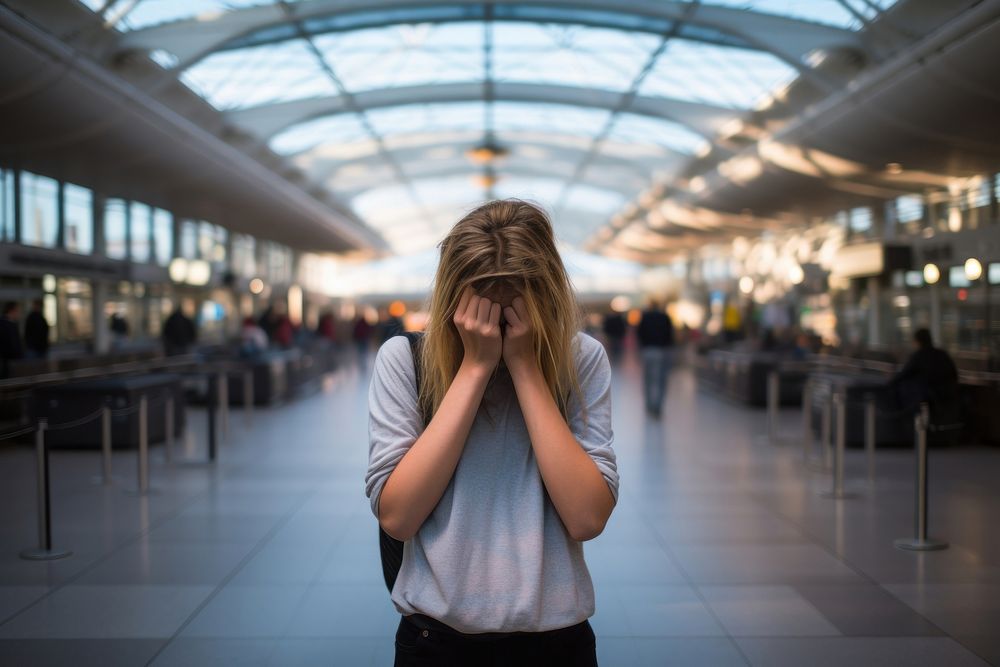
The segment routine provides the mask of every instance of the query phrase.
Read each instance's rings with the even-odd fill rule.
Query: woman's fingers
[[[489,318],[489,326],[491,330],[496,329],[499,325],[500,317],[502,309],[499,303],[494,302],[491,306]]]
[[[479,303],[482,299],[473,292],[473,293],[470,297],[465,314],[465,323],[467,327],[475,324],[478,314]]]
[[[460,298],[455,314],[456,319],[460,319],[464,318],[468,304],[474,292],[471,286],[467,286],[462,292]]]
[[[479,300],[476,321],[480,327],[484,328],[488,325],[492,303],[489,299],[482,297]]]
[[[525,300],[520,296],[516,296],[512,302],[512,306],[521,322],[527,322],[529,319]]]

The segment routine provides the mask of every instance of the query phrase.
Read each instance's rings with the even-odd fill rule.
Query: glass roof
[[[344,201],[398,252],[416,252],[436,242],[464,210],[489,197],[516,196],[538,201],[550,209],[560,238],[579,244],[657,178],[677,172],[715,139],[711,127],[747,116],[761,100],[792,81],[808,65],[807,54],[767,48],[762,41],[773,25],[754,35],[742,12],[755,12],[757,22],[777,21],[797,35],[812,30],[822,47],[861,28],[896,0],[703,0],[692,12],[685,2],[664,2],[660,13],[640,9],[647,4],[628,0],[583,8],[562,2],[460,2],[372,0],[348,12],[325,0],[84,0],[92,9],[102,9],[106,24],[129,38],[135,35],[159,64],[174,71],[187,86]],[[701,11],[717,13],[698,20]]]

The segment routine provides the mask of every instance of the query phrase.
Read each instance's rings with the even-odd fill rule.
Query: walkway
[[[593,620],[603,667],[658,665],[967,665],[1000,664],[1000,519],[1000,449],[932,450],[932,530],[953,542],[949,551],[925,554],[900,553],[890,543],[912,531],[911,451],[879,451],[876,485],[863,481],[861,457],[853,452],[848,471],[862,497],[843,501],[824,499],[829,477],[803,468],[799,446],[766,444],[764,415],[698,392],[693,374],[683,368],[673,373],[664,422],[648,423],[642,416],[637,367],[631,361],[615,371],[615,427],[622,479],[622,498],[605,533],[585,547],[597,590],[598,612]],[[68,559],[45,564],[18,560],[17,551],[34,544],[34,460],[28,447],[0,447],[0,663],[15,665],[390,665],[396,616],[381,580],[374,523],[362,486],[366,457],[366,376],[345,370],[314,395],[282,407],[258,411],[250,428],[237,410],[218,465],[164,465],[158,446],[151,475],[157,493],[140,499],[124,492],[134,485],[134,454],[116,453],[116,484],[108,489],[91,482],[100,465],[96,452],[53,452],[55,543],[76,552]],[[201,438],[191,438],[184,455],[194,458],[204,451]],[[797,432],[797,414],[782,414],[785,433]],[[204,415],[193,412],[193,433],[203,435]]]

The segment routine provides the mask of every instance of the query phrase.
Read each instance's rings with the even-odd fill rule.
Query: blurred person
[[[243,320],[240,335],[240,355],[246,358],[254,358],[267,349],[269,345],[269,341],[266,334],[253,317],[249,316]]]
[[[653,299],[642,313],[637,334],[643,366],[643,377],[645,406],[648,414],[658,419],[661,414],[662,406],[665,396],[670,363],[671,350],[675,342],[674,328],[660,301]]]
[[[366,360],[371,337],[374,329],[362,313],[355,320],[352,331],[352,339],[356,346],[358,362],[363,365]]]
[[[283,311],[274,313],[272,320],[273,324],[271,342],[286,349],[292,347],[295,337],[295,328],[288,315]]]
[[[386,317],[381,324],[381,338],[380,343],[383,343],[387,340],[395,336],[400,335],[405,331],[404,323],[401,317],[387,313]]]
[[[164,323],[161,335],[163,340],[165,353],[169,356],[188,353],[197,339],[197,328],[192,319],[187,316],[181,305],[177,305]]]
[[[8,377],[10,370],[10,362],[24,358],[24,352],[19,324],[20,314],[20,306],[17,302],[9,301],[4,304],[0,317],[0,377]]]
[[[928,403],[932,413],[956,405],[958,396],[958,374],[956,364],[945,350],[934,346],[930,331],[924,327],[915,331],[913,339],[914,351],[906,363],[891,380],[889,386],[895,390],[900,404],[906,409],[916,410],[923,401]]]
[[[109,319],[109,328],[112,335],[111,345],[113,349],[122,349],[128,341],[129,333],[129,326],[127,321],[121,313],[116,311],[112,313]]]
[[[43,359],[47,357],[49,346],[50,326],[44,316],[43,311],[43,302],[40,298],[32,301],[32,308],[25,320],[24,335],[24,343],[25,353],[28,358]]]
[[[740,340],[743,336],[743,329],[742,316],[738,307],[731,299],[726,304],[723,311],[723,338],[726,343],[731,343]]]
[[[336,332],[336,321],[332,312],[326,311],[319,318],[316,331],[317,336],[332,343],[336,342],[337,337]]]
[[[545,212],[517,199],[485,203],[462,218],[445,237],[430,302],[427,332],[413,344],[401,335],[386,342],[377,354],[369,395],[370,455],[365,489],[384,533],[405,543],[405,555],[390,594],[402,617],[397,631],[395,665],[596,665],[595,639],[588,619],[594,612],[594,594],[581,543],[601,533],[617,500],[618,478],[611,426],[610,367],[603,345],[580,331],[579,310]]]
[[[626,334],[627,328],[626,320],[622,314],[614,311],[611,311],[605,315],[603,322],[603,330],[610,354],[611,360],[616,361],[621,355],[623,347],[623,342]]]

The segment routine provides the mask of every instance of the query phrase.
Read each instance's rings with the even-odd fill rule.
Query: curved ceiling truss
[[[572,197],[586,190],[593,203],[595,219],[607,220],[622,202],[637,195],[653,176],[675,173],[696,155],[730,152],[723,139],[727,128],[747,117],[759,97],[799,76],[823,90],[834,87],[812,59],[819,52],[850,52],[867,61],[876,59],[855,30],[713,2],[666,0],[547,0],[543,3],[409,0],[304,0],[235,8],[121,32],[116,52],[145,51],[224,112],[232,124],[288,155],[309,176],[352,204],[390,182],[400,186],[387,204],[429,221],[439,218],[434,187],[453,190],[461,175],[477,177],[481,199],[501,195],[497,180],[544,179],[545,203],[558,224],[561,213],[582,208]],[[331,41],[363,33],[379,36],[401,26],[466,26],[478,24],[483,35],[467,53],[449,52],[450,59],[482,62],[470,80],[435,79],[431,70],[427,82],[391,81],[375,86],[342,70],[342,57],[326,48]],[[498,55],[517,51],[502,43],[498,26],[550,26],[556,54],[578,48],[567,43],[581,34],[645,40],[627,58],[609,59],[607,76],[587,86],[588,67],[573,85],[559,85],[561,74],[522,81]],[[479,106],[454,128],[441,126],[414,143],[421,132],[386,132],[406,109],[451,110]],[[536,128],[504,126],[504,116],[518,105],[529,115],[561,117],[560,109],[573,109],[582,130],[577,134],[540,122]],[[249,52],[261,54],[265,67],[276,64],[273,80],[234,91],[233,76],[255,69],[239,60]],[[282,150],[282,138],[300,128],[315,128],[318,139],[304,150]],[[697,79],[701,61],[714,61],[720,78],[693,92],[683,79]],[[482,164],[469,163],[470,148],[499,145],[500,153]],[[283,59],[308,64],[299,83],[282,72]],[[219,60],[232,63],[231,71],[205,76],[206,64]],[[590,48],[600,52],[602,40],[594,39]],[[520,71],[532,71],[530,56]],[[378,197],[366,197],[365,209]]]

